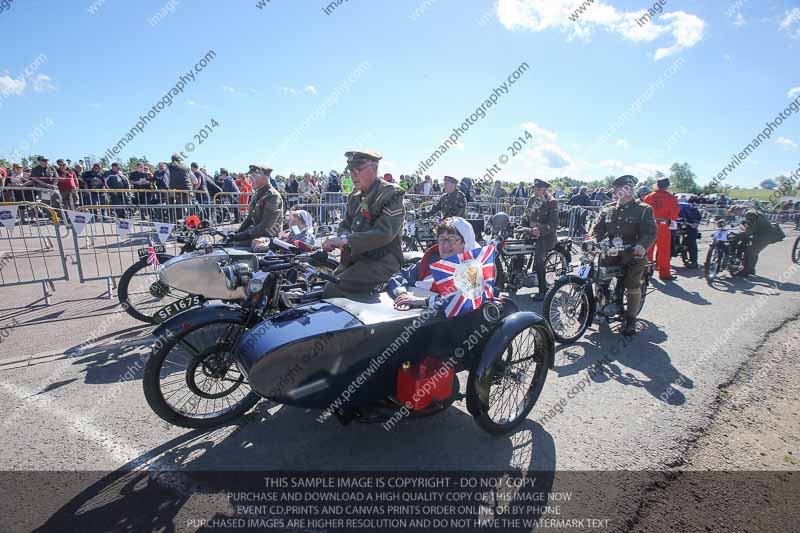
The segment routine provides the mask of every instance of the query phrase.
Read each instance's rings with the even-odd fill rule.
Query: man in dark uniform
[[[342,250],[341,264],[334,274],[340,279],[339,284],[327,283],[324,292],[325,298],[367,296],[379,285],[388,281],[391,276],[400,270],[402,262],[401,237],[405,213],[403,202],[404,190],[396,184],[387,182],[377,177],[378,162],[383,156],[371,151],[350,151],[345,154],[355,190],[348,196],[345,216],[339,226],[336,237],[328,238],[322,247],[329,252],[336,248]]]
[[[171,161],[168,166],[169,184],[169,189],[173,190],[186,191],[182,192],[170,193],[169,198],[169,203],[174,206],[183,206],[188,205],[190,201],[190,197],[189,193],[193,188],[191,181],[191,171],[183,162],[183,157],[176,153],[171,156]],[[175,207],[169,210],[169,220],[173,221],[184,216],[185,207]]]
[[[615,258],[611,258],[610,262],[618,261],[626,267],[623,283],[626,290],[626,300],[625,323],[622,331],[623,335],[634,335],[636,331],[636,318],[642,299],[642,284],[643,274],[647,264],[645,256],[648,248],[655,242],[658,230],[652,207],[636,199],[634,188],[638,181],[634,176],[627,175],[617,178],[613,183],[617,201],[604,207],[591,231],[592,237],[599,242],[607,237],[611,240],[618,237],[622,239],[625,246],[635,245],[634,249]]]
[[[745,247],[744,254],[744,269],[736,274],[738,276],[744,276],[755,275],[755,267],[757,263],[759,255],[767,245],[777,242],[774,235],[775,231],[772,225],[764,214],[755,209],[749,209],[745,214],[741,225],[746,229],[739,235],[737,241],[746,246],[746,239],[752,236],[752,244]]]
[[[272,169],[257,165],[250,165],[249,172],[251,182],[255,191],[248,205],[248,214],[237,232],[229,235],[229,241],[249,244],[253,239],[264,237],[276,237],[282,229],[283,211],[283,202],[280,194],[271,184],[269,176]]]
[[[550,184],[540,179],[534,179],[534,195],[528,200],[524,215],[520,224],[525,228],[527,233],[536,239],[534,263],[538,284],[538,292],[533,301],[543,301],[547,290],[545,275],[545,260],[548,253],[557,245],[557,230],[559,226],[559,205],[557,200],[548,194]]]
[[[441,213],[442,218],[456,217],[465,217],[467,200],[463,192],[458,189],[458,182],[456,178],[449,176],[444,176],[445,193],[441,196],[436,204],[429,209],[427,215],[432,215],[437,212]]]

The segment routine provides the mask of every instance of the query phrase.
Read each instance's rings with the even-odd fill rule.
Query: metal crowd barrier
[[[61,232],[68,228],[65,221],[60,218],[55,210],[41,203],[29,202],[1,202],[1,206],[17,206],[17,218],[13,230],[0,229],[0,286],[5,287],[41,283],[45,303],[49,305],[51,292],[55,290],[54,282],[70,280]],[[44,219],[39,216],[40,211],[48,214]]]

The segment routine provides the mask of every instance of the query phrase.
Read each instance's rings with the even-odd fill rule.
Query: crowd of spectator
[[[141,161],[127,174],[116,161],[107,168],[96,162],[85,168],[82,161],[72,165],[71,160],[58,159],[53,166],[46,157],[40,157],[32,169],[15,163],[9,168],[0,168],[0,200],[16,202],[48,201],[53,207],[73,209],[78,205],[114,205],[117,216],[123,217],[130,209],[140,209],[144,218],[157,218],[159,212],[151,206],[188,203],[207,204],[230,204],[229,216],[234,223],[240,221],[254,189],[247,174],[231,172],[224,167],[213,173],[193,161],[187,168],[180,155],[175,154],[168,162],[159,162],[154,169]],[[284,197],[285,205],[325,203],[341,203],[352,190],[352,181],[347,171],[341,173],[334,170],[327,173],[319,171],[270,176],[271,183]],[[470,178],[461,178],[459,187],[469,201],[498,202],[506,198],[521,204],[532,195],[532,184],[522,181],[515,184],[498,181],[479,182]],[[602,205],[613,200],[613,188],[579,186],[566,189],[557,185],[552,192],[554,197],[567,205],[588,207]],[[395,179],[390,172],[382,176],[387,181],[396,183],[410,194],[437,196],[443,192],[442,182],[430,176],[402,175]],[[736,203],[723,194],[715,195],[682,195],[684,201],[704,206],[729,207]],[[789,202],[784,209],[799,209],[800,205]]]

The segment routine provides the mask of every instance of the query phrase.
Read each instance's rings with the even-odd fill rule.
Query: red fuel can
[[[455,374],[453,369],[447,366],[439,359],[432,357],[427,357],[419,363],[411,364],[406,363],[397,373],[397,398],[404,404],[410,404],[412,410],[422,410],[429,406],[432,400],[445,400],[451,396]]]

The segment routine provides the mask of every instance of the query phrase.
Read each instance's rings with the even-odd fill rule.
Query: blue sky
[[[295,171],[342,169],[344,151],[365,146],[384,153],[383,172],[411,173],[524,62],[530,66],[430,169],[431,175],[482,176],[496,162],[504,179],[564,176],[594,178],[631,172],[642,178],[677,161],[690,163],[702,182],[709,181],[800,93],[800,2],[779,0],[697,1],[666,0],[662,12],[642,26],[635,21],[654,3],[642,0],[595,0],[574,22],[569,18],[582,1],[504,0],[497,2],[446,0],[376,1],[348,0],[326,15],[323,0],[271,0],[260,10],[256,0],[225,2],[198,0],[72,0],[67,2],[15,0],[0,13],[3,35],[0,63],[0,158],[17,150],[76,160],[88,154],[99,156],[120,140],[210,49],[217,55],[120,153],[120,158],[145,154],[154,162],[195,143],[189,158],[209,167],[242,170],[251,162],[270,164],[280,175]],[[734,185],[750,185],[800,167],[800,114],[793,114],[725,181]],[[214,118],[220,124],[200,146],[194,135]],[[507,148],[527,130],[534,135],[515,156]]]

